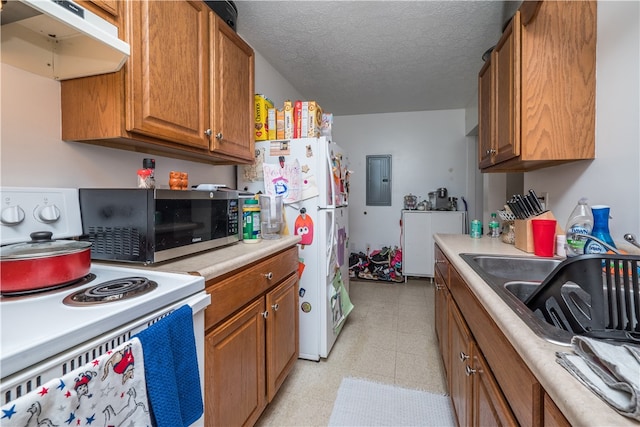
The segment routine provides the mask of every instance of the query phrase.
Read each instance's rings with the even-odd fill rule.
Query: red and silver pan
[[[0,270],[0,293],[18,293],[49,288],[78,280],[89,273],[91,264],[91,242],[68,240],[51,240],[52,232],[31,232],[31,242],[8,245],[0,248],[1,261]]]

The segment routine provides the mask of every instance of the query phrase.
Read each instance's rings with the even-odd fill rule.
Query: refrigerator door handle
[[[335,207],[336,193],[335,183],[333,179],[333,171],[331,155],[330,150],[330,143],[328,140],[325,145],[326,147],[326,151],[325,155],[327,163],[327,178],[329,182],[330,194],[330,199],[327,203],[327,207],[331,208]]]
[[[334,248],[335,244],[335,227],[336,223],[335,214],[335,210],[331,209],[327,210],[327,212],[330,213],[331,222],[330,231],[329,237],[327,243],[328,243],[326,251],[326,265],[327,267],[326,276],[329,277],[331,270],[331,261]]]

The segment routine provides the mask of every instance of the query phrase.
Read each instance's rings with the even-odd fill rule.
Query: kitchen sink
[[[514,256],[507,257],[491,255],[472,255],[471,259],[483,272],[502,279],[515,280],[528,280],[541,282],[547,277],[562,260],[551,258],[520,257]]]
[[[640,295],[638,279],[640,275],[640,257],[631,255],[590,254],[565,260],[557,258],[542,258],[527,256],[508,256],[477,254],[461,254],[460,256],[525,323],[535,333],[548,341],[563,345],[570,345],[571,338],[577,333],[599,338],[628,341],[638,343],[640,339]]]
[[[529,256],[507,256],[480,254],[460,254],[461,257],[524,322],[536,334],[546,340],[561,345],[570,346],[571,339],[574,334],[546,322],[542,313],[535,313],[524,304],[526,300],[563,260],[558,258],[541,258]]]
[[[537,289],[541,282],[530,282],[514,281],[512,282],[508,282],[504,284],[504,288],[516,297],[519,301],[525,302],[533,293]]]

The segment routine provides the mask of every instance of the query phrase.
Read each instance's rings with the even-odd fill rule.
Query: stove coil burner
[[[142,295],[152,291],[157,288],[158,284],[144,277],[125,277],[101,283],[96,285],[76,292],[67,296],[63,301],[64,304],[77,306],[82,305],[99,304],[120,301]]]
[[[7,299],[16,300],[26,298],[33,296],[35,297],[61,290],[65,288],[70,288],[85,285],[96,279],[96,274],[90,273],[77,280],[47,287],[29,290],[17,291],[1,292],[0,299]]]

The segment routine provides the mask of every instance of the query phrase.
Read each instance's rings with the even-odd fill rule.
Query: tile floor
[[[350,281],[350,296],[355,308],[349,316],[341,334],[327,359],[323,359],[319,362],[299,360],[272,403],[267,407],[256,426],[327,426],[342,377],[350,376],[370,379],[378,382],[445,394],[446,388],[434,330],[433,284],[428,280],[413,279],[405,283],[366,281]]]

